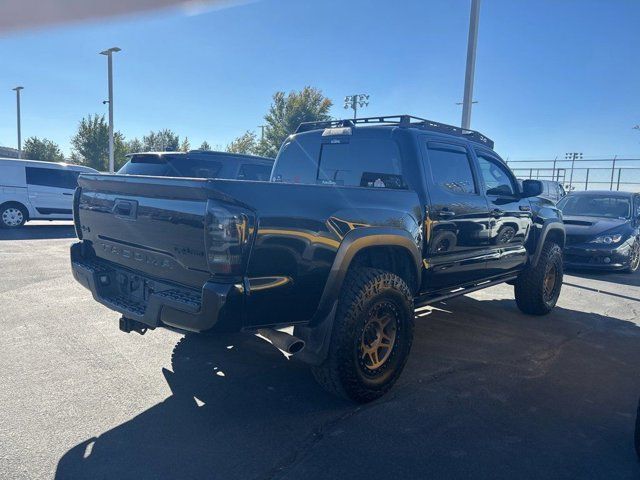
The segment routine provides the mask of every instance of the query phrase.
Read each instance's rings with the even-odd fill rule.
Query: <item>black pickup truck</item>
[[[122,314],[120,329],[127,332],[163,327],[183,332],[244,331],[263,335],[277,347],[310,364],[319,383],[332,392],[359,402],[370,401],[384,394],[399,377],[409,354],[413,338],[414,308],[505,282],[514,284],[516,303],[524,313],[539,315],[549,312],[557,301],[562,283],[562,252],[566,234],[557,208],[535,197],[541,193],[541,182],[526,179],[521,185],[493,149],[493,142],[479,133],[410,116],[394,116],[303,124],[282,145],[268,182],[109,175],[81,175],[74,200],[74,219],[79,242],[70,247],[73,277],[92,292],[95,300]],[[293,325],[293,335],[281,331]]]

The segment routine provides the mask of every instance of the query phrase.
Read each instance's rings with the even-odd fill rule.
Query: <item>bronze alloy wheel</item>
[[[396,341],[398,331],[399,313],[396,307],[393,303],[386,301],[375,304],[370,310],[362,331],[359,344],[358,355],[359,363],[364,373],[369,374],[373,374],[383,367],[392,355]]]
[[[543,285],[544,291],[544,297],[546,301],[550,301],[553,297],[555,286],[556,286],[558,273],[556,265],[552,263],[550,263],[545,274]]]

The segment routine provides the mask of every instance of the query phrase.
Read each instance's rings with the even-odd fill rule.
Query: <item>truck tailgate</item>
[[[83,239],[91,242],[96,256],[151,277],[162,278],[171,278],[174,282],[199,289],[211,275],[207,262],[205,243],[205,225],[208,201],[213,196],[225,202],[223,195],[213,192],[207,179],[181,179],[177,178],[100,175],[81,175],[79,179],[80,194],[77,200],[75,221]]]

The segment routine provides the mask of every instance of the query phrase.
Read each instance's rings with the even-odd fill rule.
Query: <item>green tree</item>
[[[118,171],[128,160],[126,155],[130,152],[128,148],[129,142],[126,141],[124,135],[119,132],[114,132],[114,163],[115,171]]]
[[[179,136],[170,129],[164,129],[157,132],[152,131],[147,135],[143,136],[142,142],[144,151],[178,151],[180,146]]]
[[[181,143],[180,146],[180,151],[183,152],[187,152],[192,149],[191,148],[190,141],[189,143],[188,137],[185,137]]]
[[[137,153],[142,152],[144,151],[144,147],[142,142],[137,138],[133,138],[133,139],[126,141],[125,146],[128,154],[129,153]]]
[[[199,150],[211,150],[211,146],[209,145],[207,141],[203,141],[199,148]]]
[[[92,115],[91,114],[80,121],[77,133],[71,138],[72,152],[71,157],[73,162],[91,167],[101,171],[108,171],[109,153],[109,142],[108,125],[103,115],[96,114]],[[121,132],[114,132],[114,162],[116,170],[127,161],[126,157],[127,149],[125,139]]]
[[[108,146],[109,142],[108,127],[104,115],[91,114],[82,119],[79,124],[77,133],[71,138],[72,152],[72,160],[76,163],[82,164],[96,169],[102,171],[108,170]]]
[[[283,92],[276,92],[273,96],[273,101],[268,112],[265,116],[266,126],[264,130],[264,137],[256,146],[255,153],[270,157],[275,157],[281,145],[286,138],[295,131],[300,123],[311,121],[322,121],[330,119],[329,112],[332,105],[331,100],[325,97],[320,90],[313,87],[308,86],[298,92],[292,91],[287,94]]]
[[[45,138],[40,139],[34,136],[27,139],[26,140],[23,147],[23,157],[28,159],[52,162],[61,162],[65,160],[64,156],[61,151],[58,145],[52,141]]]
[[[226,146],[226,151],[232,153],[248,154],[252,154],[256,151],[258,144],[257,137],[255,133],[251,131],[246,131],[244,134],[234,140]]]

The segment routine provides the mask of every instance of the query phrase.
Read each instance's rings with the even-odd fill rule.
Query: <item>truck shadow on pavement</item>
[[[629,321],[561,308],[542,318],[521,315],[511,300],[479,301],[466,296],[420,312],[412,355],[398,384],[385,398],[361,407],[332,397],[317,386],[305,365],[289,360],[262,340],[246,334],[212,338],[187,335],[175,345],[170,370],[162,370],[173,395],[123,424],[73,447],[58,461],[56,479],[239,478],[371,478],[371,474],[401,478],[638,478],[640,471],[633,449],[633,426],[640,387],[640,328]]]
[[[28,223],[21,228],[13,229],[4,229],[0,228],[0,241],[5,240],[22,240],[45,239],[58,239],[75,238],[76,236],[74,228],[72,224],[38,225],[31,225]]]

